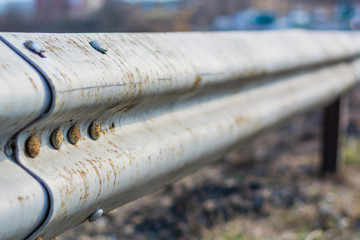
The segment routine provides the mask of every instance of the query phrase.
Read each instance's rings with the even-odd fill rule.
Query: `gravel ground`
[[[360,88],[350,94],[349,126],[344,137],[343,162],[339,176],[323,178],[318,177],[320,138],[321,111],[317,110],[300,117],[295,118],[285,124],[238,147],[222,159],[175,183],[167,186],[150,195],[144,197],[106,214],[95,223],[85,223],[59,236],[56,240],[75,239],[85,240],[90,239],[102,240],[131,239],[227,239],[241,240],[264,239],[360,239],[360,155],[359,148],[360,110]]]

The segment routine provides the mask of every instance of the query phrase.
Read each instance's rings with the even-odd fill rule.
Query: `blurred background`
[[[349,95],[349,124],[343,135],[341,173],[335,178],[319,179],[318,173],[321,145],[321,108],[294,119],[254,140],[242,144],[220,160],[177,182],[104,215],[96,224],[85,223],[59,236],[56,240],[74,240],[161,239],[246,240],[269,239],[279,240],[302,239],[308,240],[323,239],[360,239],[360,86]],[[0,0],[0,31],[41,32],[149,32],[172,31],[271,30],[290,28],[325,30],[342,30],[351,31],[360,29],[360,0],[176,0]]]
[[[291,28],[320,29],[338,29],[353,30],[360,29],[360,0],[354,0],[240,0],[101,0],[0,0],[0,31],[26,31],[49,32],[143,32],[166,31],[233,30],[261,30]]]

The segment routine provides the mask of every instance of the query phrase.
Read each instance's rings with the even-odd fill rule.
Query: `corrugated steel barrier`
[[[354,86],[360,79],[360,35],[355,33],[335,32],[276,31],[267,32],[104,34],[1,33],[0,40],[0,173],[0,239],[47,239],[56,236],[90,218],[94,219],[100,215],[183,177],[223,155],[234,145],[293,116],[318,106],[326,105]]]

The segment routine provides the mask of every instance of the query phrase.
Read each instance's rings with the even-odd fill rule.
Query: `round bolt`
[[[101,135],[101,129],[102,131],[100,123],[96,122],[93,122],[90,126],[89,130],[91,137],[95,140],[99,139],[99,138]]]
[[[45,52],[42,48],[42,46],[38,43],[31,40],[27,40],[26,42],[25,40],[24,46],[28,49],[37,54],[41,57],[43,58],[47,58],[46,57],[43,53]]]
[[[55,129],[51,135],[51,142],[52,146],[56,149],[59,149],[60,148],[62,144],[64,139],[62,131],[58,128],[56,129]]]
[[[80,127],[77,125],[75,125],[71,127],[68,133],[68,136],[69,140],[72,144],[76,144],[80,139],[81,135]]]
[[[26,151],[30,157],[34,158],[39,154],[40,150],[40,141],[34,136],[32,136],[28,138],[26,142]]]
[[[106,54],[107,53],[107,49],[103,48],[96,40],[93,40],[88,43],[92,46],[92,47],[98,51],[103,54]]]
[[[99,208],[101,209],[98,209],[93,213],[89,216],[88,220],[90,221],[88,222],[94,222],[98,219],[103,215],[103,209]]]
[[[4,149],[4,153],[9,157],[11,157],[13,153],[12,147],[10,142],[9,142],[5,145]]]

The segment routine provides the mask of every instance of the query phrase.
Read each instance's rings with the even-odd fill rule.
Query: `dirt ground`
[[[297,239],[313,240],[318,239],[360,239],[360,143],[359,139],[360,119],[360,87],[350,93],[349,124],[342,138],[342,163],[339,176],[320,178],[318,172],[320,159],[321,113],[319,109],[295,118],[283,125],[266,133],[246,144],[243,144],[222,159],[175,183],[165,187],[150,195],[144,197],[106,214],[95,223],[85,223],[59,236],[56,240],[75,239],[85,240],[144,239],[204,239],[209,240],[222,239],[227,240],[282,239],[286,240]]]

